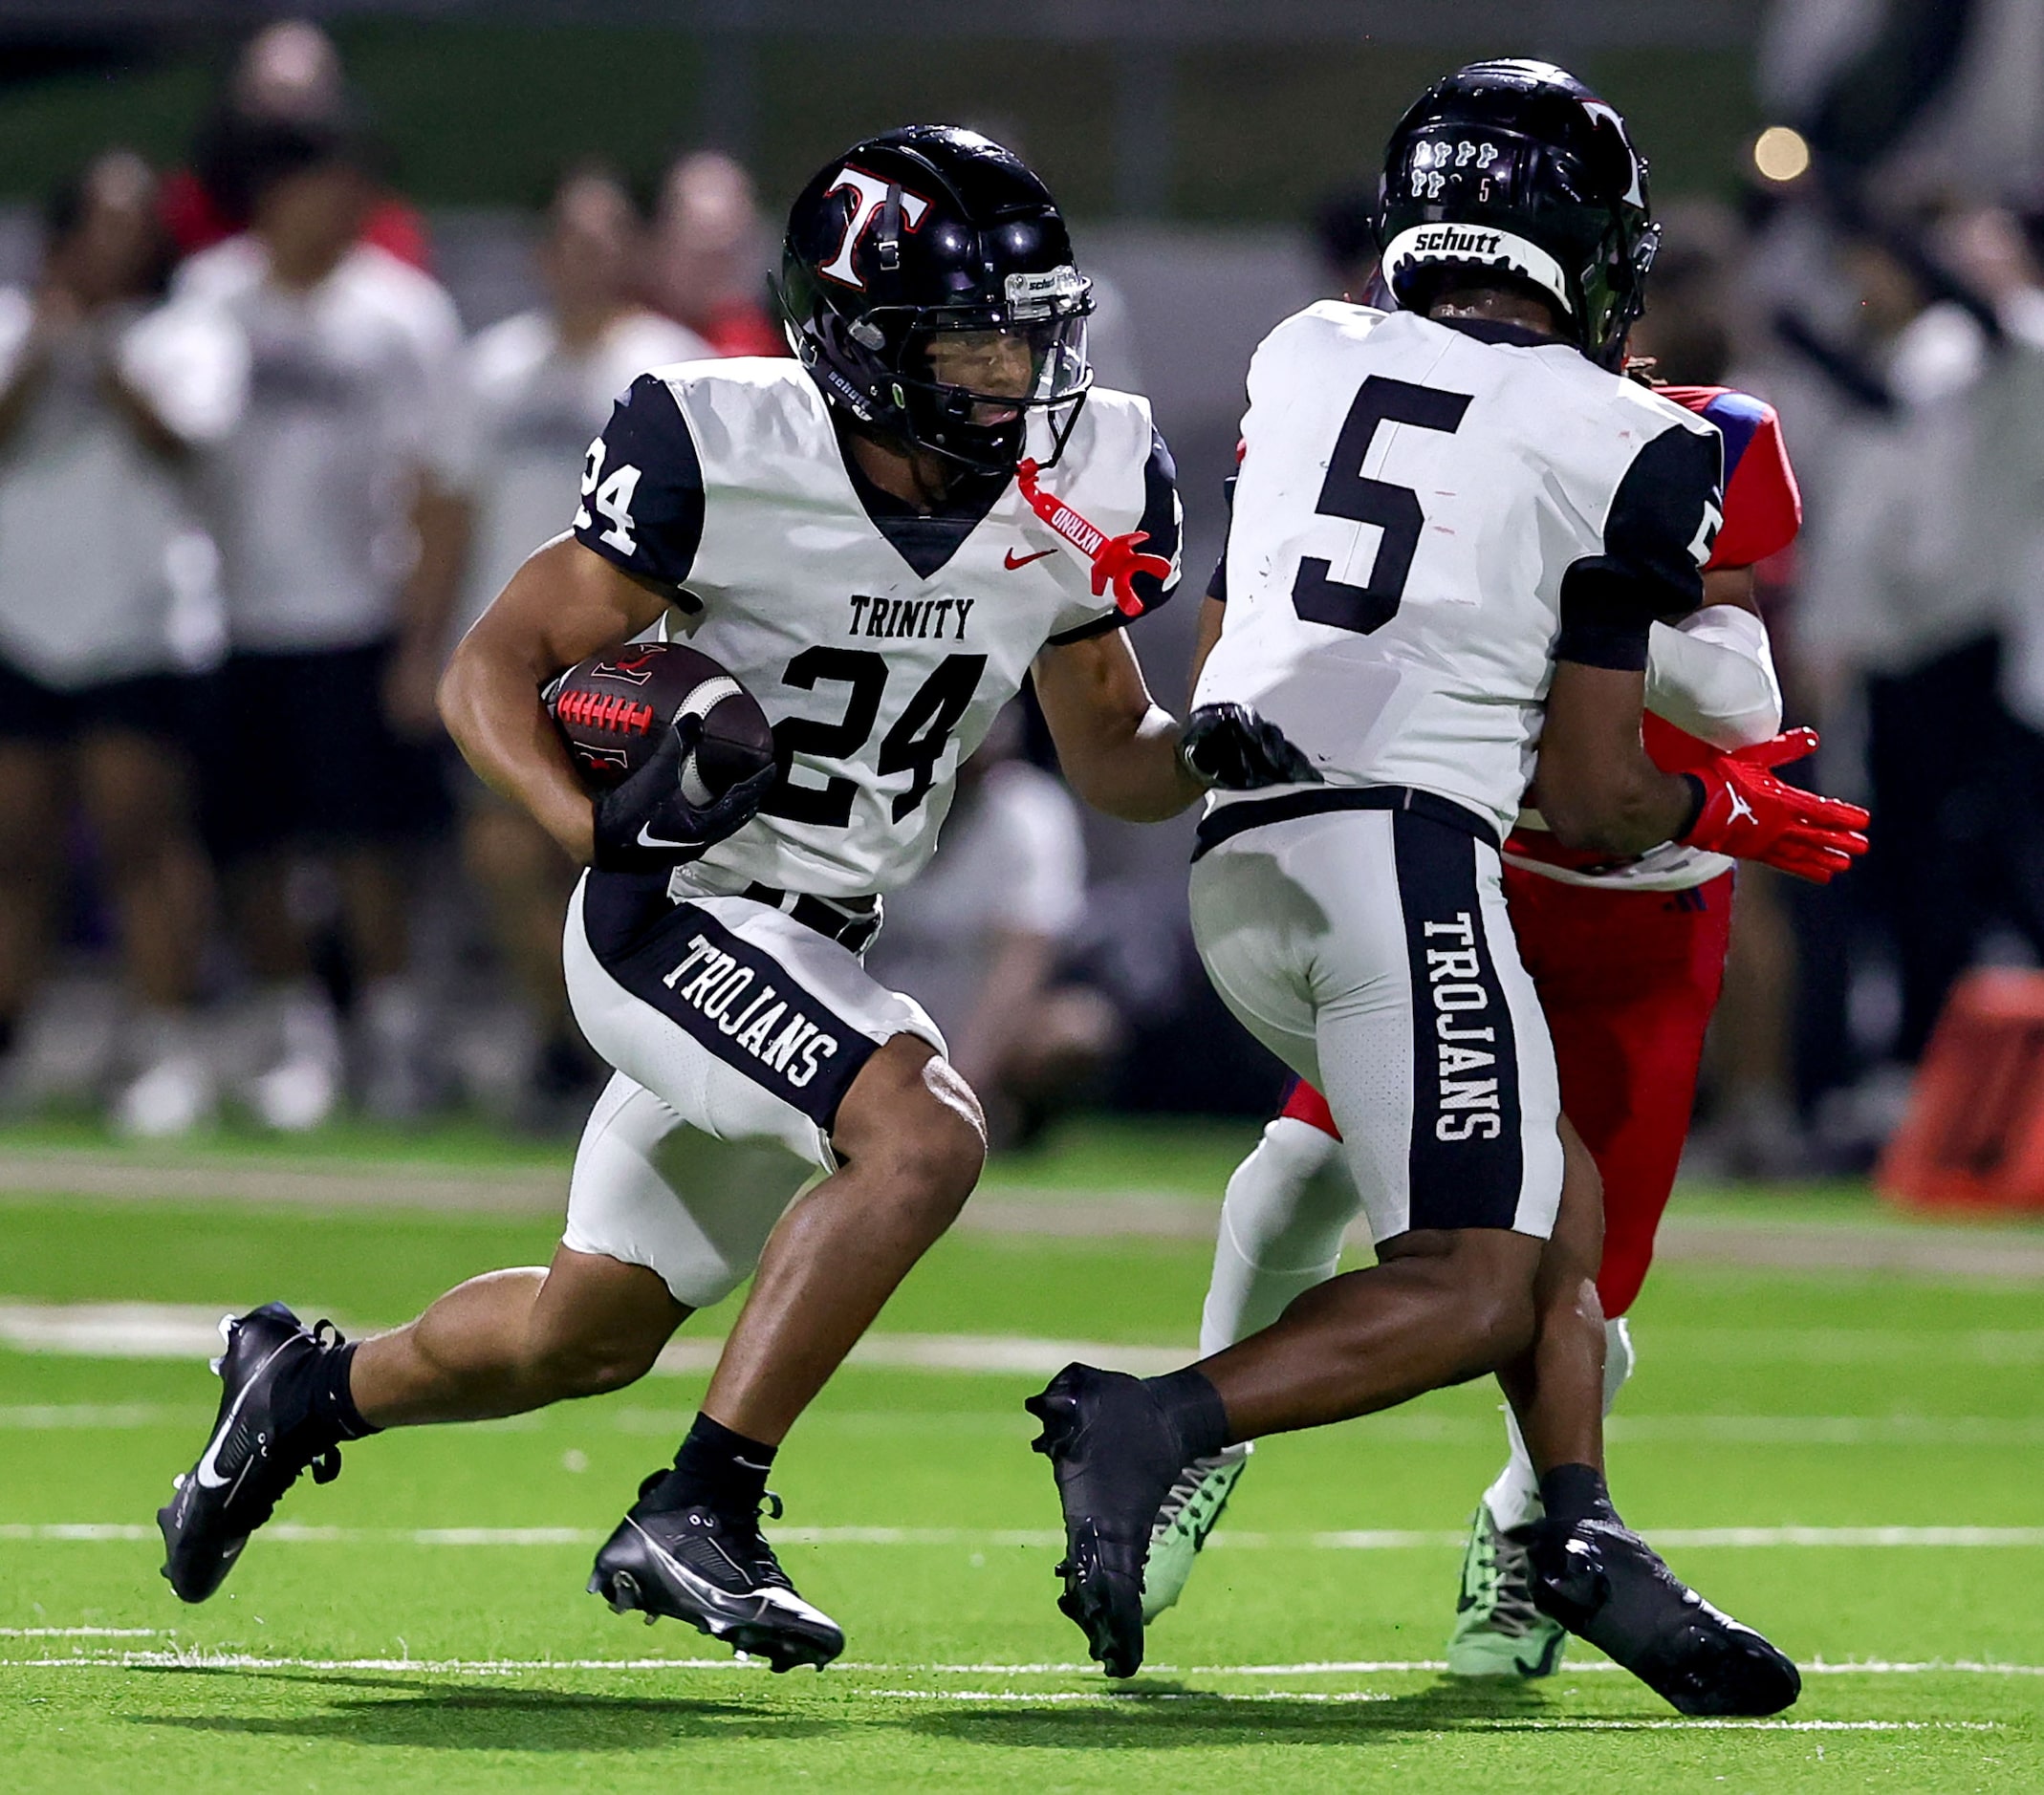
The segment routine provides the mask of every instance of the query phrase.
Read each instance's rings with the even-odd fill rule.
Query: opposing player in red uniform
[[[1622,864],[1560,848],[1530,809],[1506,845],[1505,889],[1521,950],[1554,1036],[1564,1112],[1595,1157],[1604,1183],[1605,1235],[1598,1289],[1607,1320],[1606,1411],[1634,1366],[1624,1315],[1642,1285],[1686,1135],[1705,1034],[1723,984],[1734,880],[1729,858],[1671,843]],[[1743,393],[1717,387],[1663,387],[1663,394],[1715,422],[1724,440],[1725,517],[1705,571],[1704,605],[1678,627],[1653,626],[1647,682],[1646,747],[1666,771],[1682,770],[1727,752],[1772,767],[1798,758],[1816,746],[1811,731],[1780,736],[1781,697],[1754,595],[1753,565],[1787,548],[1800,527],[1800,500],[1773,408]],[[1228,1187],[1202,1328],[1202,1352],[1209,1354],[1272,1323],[1298,1294],[1336,1274],[1343,1234],[1359,1210],[1326,1099],[1298,1081]],[[1556,1668],[1567,1633],[1533,1605],[1526,1548],[1511,1534],[1540,1514],[1537,1477],[1508,1408],[1511,1459],[1474,1513],[1447,1665],[1457,1675],[1539,1676]],[[1158,1517],[1145,1570],[1145,1619],[1175,1603],[1248,1459],[1241,1445],[1189,1466]],[[1785,866],[1821,879],[1830,868]]]

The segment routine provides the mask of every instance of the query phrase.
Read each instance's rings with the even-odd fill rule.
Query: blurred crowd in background
[[[0,292],[0,1110],[98,1104],[122,1132],[181,1135],[229,1111],[274,1130],[308,1130],[346,1108],[397,1123],[465,1106],[543,1132],[578,1125],[598,1071],[565,1010],[557,931],[573,871],[550,840],[462,768],[433,716],[432,688],[447,650],[524,555],[568,524],[584,448],[635,372],[689,357],[784,353],[766,292],[775,233],[736,161],[689,150],[642,196],[597,160],[565,169],[528,223],[534,306],[473,331],[435,275],[434,227],[394,183],[329,36],[286,21],[243,45],[183,166],[163,169],[111,147],[47,199],[33,273]],[[1874,852],[1864,869],[1822,891],[1743,867],[1730,977],[1712,1044],[1696,1161],[1720,1175],[1778,1177],[1864,1167],[1900,1116],[1915,1065],[1954,980],[1976,961],[2044,961],[2044,0],[1845,7],[1808,0],[1774,8],[1758,70],[1772,125],[1717,200],[1675,200],[1636,348],[1672,383],[1741,385],[1776,404],[1807,502],[1802,540],[1758,574],[1794,721],[1816,724],[1825,746],[1807,777],[1875,811]],[[1207,994],[1185,936],[1181,846],[1129,851],[1076,809],[1022,706],[967,769],[943,850],[922,886],[894,898],[873,967],[932,1008],[1007,1141],[1025,1140],[1068,1104],[1255,1113],[1281,1080]],[[1333,170],[1312,230],[1323,294],[1362,293],[1373,267],[1367,170]],[[1137,643],[1171,703],[1204,567],[1188,561],[1185,598]],[[1132,380],[1134,331],[1108,282],[1103,377]]]

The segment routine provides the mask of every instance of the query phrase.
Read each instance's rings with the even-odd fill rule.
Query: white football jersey
[[[589,549],[673,595],[669,632],[714,658],[752,692],[772,723],[783,773],[757,817],[685,871],[692,888],[730,892],[757,882],[787,891],[844,898],[900,888],[931,855],[957,773],[1042,648],[1125,624],[1112,597],[1093,595],[1089,563],[1033,513],[1012,482],[980,482],[980,508],[921,516],[854,476],[818,387],[794,360],[739,358],[665,366],[637,378],[588,452],[574,535]],[[1152,608],[1177,584],[1180,520],[1173,466],[1142,398],[1095,389],[1044,487],[1109,536],[1142,529],[1171,568],[1163,580],[1138,575],[1137,595]]]
[[[1651,617],[1692,610],[1722,509],[1720,435],[1710,423],[1640,384],[1598,368],[1573,348],[1503,324],[1435,320],[1326,301],[1278,325],[1253,357],[1228,548],[1216,595],[1227,599],[1226,629],[1204,668],[1194,703],[1243,702],[1281,726],[1334,787],[1403,786],[1446,797],[1508,833],[1532,777],[1544,700],[1555,658],[1642,668]],[[1272,794],[1217,794],[1215,805]]]

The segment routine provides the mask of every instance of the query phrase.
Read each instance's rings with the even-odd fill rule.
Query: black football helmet
[[[1051,433],[1039,465],[1055,464],[1093,378],[1086,356],[1085,319],[1094,308],[1090,282],[1077,270],[1064,220],[1043,184],[1016,156],[982,136],[951,125],[911,125],[864,141],[824,165],[792,206],[777,293],[789,343],[831,403],[863,426],[976,471],[1011,473],[1027,451],[1031,418],[1041,413]],[[1028,367],[997,392],[941,378],[931,352],[945,333],[996,334],[1027,345]]]
[[[1380,190],[1378,227],[1384,280],[1400,307],[1421,306],[1439,286],[1435,270],[1506,273],[1529,284],[1557,304],[1583,354],[1608,367],[1620,365],[1626,335],[1643,308],[1644,284],[1660,237],[1648,204],[1646,160],[1637,152],[1620,116],[1569,73],[1546,62],[1513,59],[1473,63],[1436,82],[1411,107],[1390,137]]]

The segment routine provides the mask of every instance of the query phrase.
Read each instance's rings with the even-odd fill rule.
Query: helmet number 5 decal
[[[856,270],[853,256],[857,244],[878,217],[887,201],[891,183],[846,164],[826,191],[826,196],[846,189],[854,196],[847,211],[844,234],[834,256],[818,270],[824,276],[861,290],[866,285]],[[929,209],[929,202],[921,196],[896,186],[902,224],[907,230],[915,231]]]
[[[624,554],[636,553],[635,527],[630,508],[642,471],[631,464],[619,466],[606,477],[602,473],[606,446],[600,437],[590,443],[579,487],[583,502],[575,519],[576,529],[587,529],[592,523],[589,508],[592,504],[611,526],[602,532],[599,540]]]

